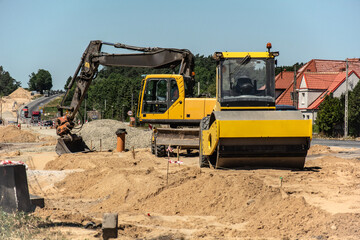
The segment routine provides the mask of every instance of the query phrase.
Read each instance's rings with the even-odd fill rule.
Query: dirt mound
[[[331,151],[329,146],[317,145],[313,145],[313,147],[312,145],[308,151],[308,155],[313,155],[320,154],[329,153]]]
[[[213,237],[213,238],[252,237],[270,238],[275,236],[281,238],[312,238],[325,239],[329,236],[355,236],[360,223],[359,218],[360,214],[355,213],[347,214],[343,213],[333,214],[307,201],[307,196],[311,195],[315,203],[320,200],[315,196],[325,198],[326,194],[334,194],[328,199],[338,196],[337,188],[349,191],[351,190],[341,185],[335,186],[331,181],[356,184],[360,184],[351,177],[357,174],[358,164],[355,160],[335,159],[323,158],[310,161],[307,166],[315,171],[284,171],[266,169],[262,170],[227,170],[199,169],[195,158],[183,165],[171,165],[168,180],[166,175],[167,159],[154,157],[147,149],[137,149],[134,160],[131,152],[121,153],[91,153],[65,154],[46,164],[46,169],[57,170],[65,170],[76,169],[80,171],[69,174],[63,181],[54,184],[64,198],[73,199],[87,199],[86,210],[92,213],[115,212],[124,214],[123,221],[140,222],[139,226],[160,226],[174,230],[180,226],[185,235],[191,231],[189,239]],[[284,185],[280,187],[279,175],[284,177]],[[346,217],[348,225],[341,222]],[[148,237],[146,229],[140,230]],[[317,185],[311,185],[315,178]],[[305,197],[296,193],[303,192]]]
[[[77,134],[83,137],[83,139],[90,148],[91,142],[94,149],[98,151],[100,150],[100,138],[102,142],[102,150],[114,150],[116,147],[117,138],[115,133],[117,129],[122,128],[126,129],[127,133],[126,138],[126,142],[125,149],[138,148],[145,148],[150,146],[151,131],[138,128],[130,127],[128,123],[124,123],[119,121],[113,120],[103,119],[105,120],[97,120],[84,124],[81,130]]]
[[[30,92],[22,88],[19,88],[13,92],[8,96],[3,97],[1,98],[2,106],[2,111],[3,113],[2,118],[7,121],[16,121],[16,113],[19,108],[26,104],[30,101],[32,97]]]
[[[27,131],[21,130],[15,126],[9,126],[5,127],[0,127],[0,142],[5,143],[12,143],[31,142],[37,142],[38,140],[38,135]]]
[[[13,99],[17,98],[31,100],[32,96],[31,97],[31,92],[28,91],[23,88],[20,87],[17,89],[8,96]]]
[[[353,152],[359,149],[355,148],[346,148],[333,146],[329,147],[329,146],[318,145],[314,145],[312,146],[311,146],[308,152],[308,155],[318,155],[334,153],[345,152]]]

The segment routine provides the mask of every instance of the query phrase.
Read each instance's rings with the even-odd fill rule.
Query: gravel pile
[[[126,123],[114,120],[105,119],[103,120],[97,120],[89,122],[83,125],[83,126],[79,132],[73,131],[75,133],[81,136],[86,144],[90,148],[92,140],[92,145],[93,149],[99,151],[100,149],[100,138],[102,143],[102,150],[112,150],[116,149],[117,138],[115,132],[120,128],[126,129],[127,135],[126,133],[125,146],[126,149],[137,148],[146,148],[150,147],[150,143],[152,131],[139,128],[129,127],[129,123]]]

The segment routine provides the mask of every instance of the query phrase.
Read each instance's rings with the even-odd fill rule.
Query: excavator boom
[[[191,74],[194,68],[194,56],[189,50],[185,49],[163,48],[150,48],[138,47],[117,43],[109,43],[96,40],[98,41],[91,41],[86,49],[76,70],[70,82],[67,87],[67,91],[58,109],[60,117],[57,122],[57,133],[60,137],[70,133],[73,126],[71,122],[75,117],[90,85],[92,81],[96,76],[99,65],[108,66],[141,67],[154,68],[154,69],[163,68],[174,68],[180,65],[179,70],[179,74],[193,79],[192,74]],[[102,45],[110,45],[119,48],[138,51],[142,53],[120,54],[110,54],[101,52]],[[74,84],[76,84],[75,91],[70,106],[65,106],[65,100]],[[67,110],[68,114],[64,117],[64,110]]]
[[[71,152],[70,148],[72,148],[71,143],[79,142],[79,137],[71,134],[74,125],[73,121],[90,86],[98,71],[99,65],[108,66],[137,67],[154,68],[152,69],[167,68],[174,69],[179,65],[179,70],[178,74],[191,80],[191,85],[195,84],[192,74],[194,67],[194,56],[188,49],[161,48],[157,47],[153,48],[140,47],[132,46],[120,43],[110,43],[97,40],[90,42],[83,54],[80,62],[69,84],[68,84],[66,93],[58,107],[58,112],[60,116],[57,120],[56,128],[57,134],[61,137],[58,142],[58,155],[67,152]],[[103,45],[107,45],[123,49],[137,51],[140,53],[120,54],[110,54],[101,51]],[[69,106],[65,106],[65,101],[74,85],[76,85],[72,100]],[[63,114],[65,110],[67,113]]]

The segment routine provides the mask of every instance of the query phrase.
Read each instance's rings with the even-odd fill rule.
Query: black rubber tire
[[[200,168],[210,168],[209,161],[208,157],[203,155],[202,152],[202,132],[203,130],[207,130],[209,129],[209,125],[210,117],[208,116],[202,119],[200,123],[199,140],[200,141],[199,146],[200,146],[199,151],[199,164]]]
[[[157,148],[157,155],[155,156],[160,157],[164,157],[166,156],[166,152],[165,145],[158,145],[156,146]]]

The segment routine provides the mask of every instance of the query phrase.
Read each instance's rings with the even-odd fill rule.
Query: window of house
[[[305,102],[305,93],[302,93],[302,100],[301,102],[304,106]]]

